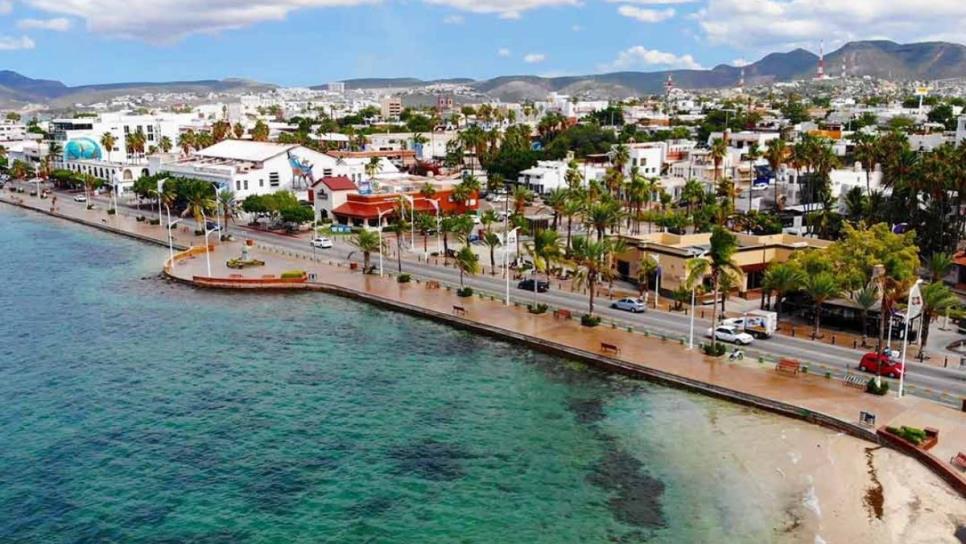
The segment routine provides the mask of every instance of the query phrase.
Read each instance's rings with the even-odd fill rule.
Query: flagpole
[[[921,295],[918,294],[919,290],[918,287],[922,280],[918,280],[910,289],[908,296],[906,311],[904,322],[904,331],[900,369],[899,386],[897,394],[897,398],[902,398],[904,390],[904,381],[906,358],[908,344],[909,322],[912,317],[913,303],[913,296],[915,292],[917,299],[921,299]],[[917,300],[917,306],[921,306],[921,301]]]

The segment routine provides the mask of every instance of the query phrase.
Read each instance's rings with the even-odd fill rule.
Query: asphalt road
[[[856,365],[864,351],[785,336],[775,336],[769,339],[759,340],[744,350],[748,356],[755,357],[761,355],[771,359],[787,357],[805,362],[822,364],[830,367],[834,376],[844,376],[847,370],[857,373]],[[966,369],[940,368],[907,360],[906,386],[913,386],[907,393],[960,406],[966,395]],[[675,313],[651,311],[641,314],[633,314],[609,308],[609,301],[604,296],[595,307],[595,312],[608,322],[615,322],[619,326],[646,330],[652,334],[662,334],[677,338],[688,338],[691,317]],[[362,255],[344,239],[334,236],[335,248],[313,251],[306,239],[263,231],[233,224],[230,230],[238,237],[248,238],[288,250],[298,251],[308,256],[314,255],[325,256],[334,261],[352,260],[361,263]],[[417,262],[417,256],[422,254],[420,246],[410,259],[404,252],[403,271],[419,277],[457,285],[459,278],[457,269]],[[552,290],[536,295],[536,301],[557,308],[565,308],[579,315],[587,311],[587,295],[565,291]],[[507,285],[502,277],[486,275],[465,278],[466,284],[477,290],[503,297]],[[534,301],[534,293],[516,289],[516,282],[511,280],[510,291],[511,300],[525,304]],[[694,342],[696,347],[704,338],[704,334],[711,325],[710,321],[696,318],[694,328]],[[140,212],[132,208],[122,206],[119,212],[130,217],[139,213],[149,216],[156,212],[144,209]],[[385,258],[383,265],[386,272],[395,271],[397,266],[396,259]],[[61,199],[62,205],[82,205],[73,202],[68,194],[64,193]],[[177,233],[180,241],[197,243],[197,237],[186,241],[184,233]],[[893,392],[898,388],[898,380],[887,379]],[[95,203],[101,208],[106,207],[106,201],[99,198]],[[189,217],[181,221],[190,227],[195,223]],[[497,262],[503,261],[498,253]]]

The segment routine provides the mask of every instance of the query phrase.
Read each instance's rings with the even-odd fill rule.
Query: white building
[[[145,136],[145,152],[160,146],[162,139],[166,137],[174,147],[183,127],[192,127],[196,118],[193,114],[128,115],[116,113],[106,113],[96,117],[84,117],[68,119],[56,119],[51,122],[52,139],[60,145],[63,150],[63,161],[106,160],[119,163],[139,162],[143,157],[128,156],[126,146],[126,136],[141,131]],[[114,135],[115,142],[112,149],[104,149],[101,141],[105,132]]]
[[[569,168],[567,161],[538,161],[536,166],[520,171],[518,183],[539,194],[543,194],[556,189],[567,187],[566,174]],[[600,166],[584,163],[578,163],[578,169],[583,179],[584,187],[591,180],[602,180],[606,173],[606,169]]]
[[[429,160],[435,158],[444,158],[447,153],[447,145],[460,134],[456,131],[433,131],[420,134],[426,141],[420,144],[415,144],[413,140],[416,134],[411,132],[397,133],[375,133],[367,136],[366,150],[381,151],[389,151],[412,150],[416,152],[416,157],[423,160]]]
[[[957,127],[955,137],[955,142],[957,146],[966,140],[966,116],[962,116],[958,118]]]
[[[19,141],[27,139],[27,127],[23,123],[6,121],[7,122],[0,123],[0,142],[4,142]]]
[[[626,144],[629,154],[630,159],[624,168],[624,175],[629,176],[632,168],[637,168],[638,174],[648,177],[654,177],[660,175],[667,156],[668,144],[664,142],[647,142],[645,143],[632,143]],[[612,152],[617,147],[613,146]]]

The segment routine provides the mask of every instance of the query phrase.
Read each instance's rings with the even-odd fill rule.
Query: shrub
[[[547,312],[548,308],[547,304],[540,303],[535,305],[527,305],[528,311],[532,314],[542,314]]]
[[[116,210],[117,209],[111,208],[106,211],[107,215],[114,215],[117,213]]]
[[[906,426],[902,426],[898,428],[892,427],[887,427],[887,431],[906,440],[918,446],[926,439],[925,430]]]
[[[94,205],[92,204],[87,204],[86,209],[90,210],[94,209]]]
[[[581,325],[589,327],[595,327],[599,325],[601,321],[600,317],[589,314],[583,314],[581,317]]]
[[[877,386],[875,378],[870,378],[866,386],[866,392],[869,393],[880,396],[883,396],[887,394],[889,390],[889,386],[888,382],[884,381],[881,382],[881,385]]]
[[[406,273],[402,273],[397,276],[397,282],[400,283],[409,283],[412,279],[410,274]]]
[[[723,344],[719,343],[708,343],[706,344],[702,344],[701,348],[704,354],[708,356],[717,357],[723,356],[726,352],[726,348]]]
[[[290,279],[301,278],[306,275],[305,271],[301,270],[292,270],[288,271],[283,271],[280,276],[282,279]]]
[[[149,222],[149,224],[154,225],[158,225],[160,224],[160,220],[158,219],[150,219]]]
[[[195,236],[200,236],[205,234],[205,230],[203,229],[195,229],[194,232]]]
[[[145,221],[145,217],[143,216],[137,216],[136,219],[137,222],[143,222]]]
[[[457,296],[465,298],[467,297],[471,297],[474,293],[472,288],[468,287],[464,287],[457,290]]]

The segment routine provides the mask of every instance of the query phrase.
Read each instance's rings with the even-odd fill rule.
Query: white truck
[[[734,326],[741,330],[748,333],[757,338],[769,338],[776,332],[778,323],[777,317],[777,313],[771,311],[757,310],[752,310],[747,312],[741,317],[727,319],[723,320],[723,324]]]

